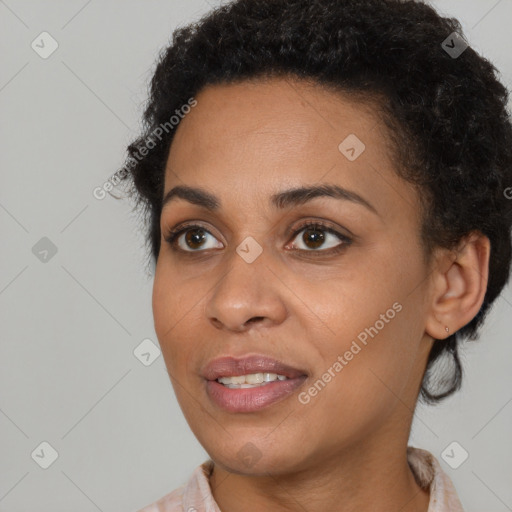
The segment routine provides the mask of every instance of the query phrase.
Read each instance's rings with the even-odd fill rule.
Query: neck
[[[386,431],[374,436],[362,446],[352,446],[336,453],[323,454],[314,460],[309,460],[293,473],[281,474],[269,471],[266,475],[250,475],[233,473],[215,463],[210,480],[212,493],[222,512],[251,512],[255,510],[276,510],[290,512],[323,512],[327,510],[341,510],[345,512],[354,512],[362,510],[378,510],[382,512],[427,512],[429,504],[429,492],[418,487],[407,461],[407,450],[408,428],[404,442],[389,442],[396,437],[396,429],[405,426],[403,421],[393,430],[391,425]]]

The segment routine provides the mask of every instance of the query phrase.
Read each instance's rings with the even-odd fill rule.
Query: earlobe
[[[474,232],[464,239],[455,251],[445,251],[443,257],[438,259],[432,282],[433,286],[433,292],[431,297],[430,312],[427,318],[426,332],[435,339],[444,339],[458,330],[471,321],[479,311],[484,299],[487,287],[490,250],[490,241],[484,234]]]

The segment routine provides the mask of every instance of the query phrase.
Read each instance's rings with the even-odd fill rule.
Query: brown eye
[[[204,233],[206,232],[202,229],[195,229],[193,230],[188,230],[185,234],[185,243],[190,247],[194,249],[200,248],[201,243],[203,243],[206,237]]]
[[[292,243],[292,248],[303,252],[309,252],[330,254],[339,252],[352,243],[352,240],[348,237],[339,233],[332,228],[317,222],[313,222],[304,225],[293,233],[294,237],[294,243]],[[179,227],[166,235],[165,239],[171,246],[175,250],[189,253],[198,252],[203,252],[203,249],[211,249],[224,248],[221,242],[208,244],[208,238],[217,240],[207,229],[199,225],[190,225],[192,226]],[[295,239],[300,239],[296,243]],[[301,233],[302,237],[297,236]]]
[[[174,249],[183,251],[184,252],[202,252],[203,249],[222,248],[223,246],[221,243],[208,245],[208,236],[215,240],[215,237],[207,230],[201,226],[197,225],[185,227],[172,231],[166,235],[165,239]]]
[[[302,239],[308,248],[316,248],[321,247],[325,240],[325,237],[321,230],[314,228],[309,228],[305,229]]]
[[[349,245],[353,240],[339,233],[330,227],[322,225],[321,223],[316,222],[305,224],[293,233],[294,237],[293,245],[295,249],[304,251],[325,253],[336,252]],[[299,238],[299,243],[294,241]],[[316,250],[320,248],[324,248],[321,250]],[[304,233],[299,237],[300,233]]]

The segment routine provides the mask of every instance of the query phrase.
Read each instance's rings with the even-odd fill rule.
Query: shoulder
[[[211,459],[209,459],[195,469],[186,483],[167,494],[155,502],[136,512],[186,512],[195,508],[194,505],[205,504],[213,500],[210,489],[208,480],[212,465]]]
[[[137,511],[138,512],[183,512],[183,508],[182,506],[183,500],[183,496],[186,486],[187,485],[183,485],[166,495],[161,498],[157,501]]]
[[[430,490],[430,502],[428,512],[464,512],[459,498],[451,480],[448,475],[444,472],[437,459],[428,451],[421,449],[412,447],[408,447],[407,452],[408,463],[415,477],[416,481],[420,487]]]

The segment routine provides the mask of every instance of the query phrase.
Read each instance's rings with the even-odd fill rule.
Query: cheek
[[[342,439],[349,444],[369,434],[383,424],[396,407],[401,407],[400,403],[408,393],[408,383],[413,370],[416,351],[413,340],[408,338],[408,329],[411,319],[408,311],[405,307],[383,326],[373,320],[371,325],[364,326],[361,331],[358,326],[345,327],[346,335],[339,335],[327,346],[322,347],[321,352],[320,363],[315,365],[316,373],[311,379],[301,397],[300,413],[304,420],[303,424],[322,430],[327,437],[333,439]]]
[[[169,267],[159,263],[156,268],[152,294],[152,307],[155,330],[168,368],[180,366],[177,358],[187,358],[186,347],[191,345],[186,342],[186,337],[190,335],[191,329],[186,328],[194,322],[193,318],[200,306],[198,293],[186,293],[187,287],[180,283],[179,277]],[[176,341],[180,340],[179,347]]]
[[[193,301],[183,293],[185,289],[179,283],[179,278],[161,264],[157,266],[153,285],[152,304],[155,329],[167,370],[178,402],[186,417],[193,411],[195,402],[191,398],[192,383],[196,377],[194,371],[194,359],[197,355],[198,349],[194,345],[191,326],[197,322],[197,312],[200,308],[198,301],[197,294],[192,294]]]
[[[201,291],[198,287],[201,283],[196,280],[193,284],[183,283],[183,278],[176,266],[171,265],[165,262],[165,260],[162,256],[156,267],[153,286],[152,297],[152,306],[155,325],[155,329],[158,335],[163,337],[162,342],[169,336],[173,334],[176,330],[181,328],[180,324],[190,315],[194,313],[194,306],[198,307],[202,296]]]
[[[409,264],[390,251],[384,249],[368,254],[357,254],[342,268],[337,272],[330,272],[328,276],[314,276],[304,280],[299,273],[289,278],[295,295],[303,300],[295,303],[297,308],[291,313],[311,335],[309,342],[317,346],[320,355],[331,355],[349,350],[352,340],[359,338],[364,343],[365,339],[389,337],[388,345],[391,349],[399,344],[403,336],[398,336],[399,325],[406,324],[422,313],[419,308],[415,316],[408,306],[415,299],[411,291],[424,277],[421,266],[413,261]]]
[[[172,327],[175,322],[176,311],[175,306],[175,294],[171,292],[172,288],[172,280],[166,274],[162,266],[159,262],[156,267],[153,285],[152,296],[152,307],[155,331],[161,345],[163,345],[168,332],[173,329]]]
[[[330,280],[328,286],[309,289],[308,304],[315,304],[315,311],[322,322],[317,322],[323,335],[321,342],[314,341],[319,331],[309,325],[309,337],[314,345],[316,358],[314,382],[318,382],[317,390],[310,390],[324,402],[325,410],[335,407],[343,418],[348,412],[354,417],[381,411],[403,394],[411,376],[417,369],[418,351],[422,336],[422,287],[417,285],[426,278],[420,256],[405,261],[391,251],[386,254],[374,254],[374,258],[360,259],[360,268],[343,277]],[[318,399],[311,397],[311,402]]]

